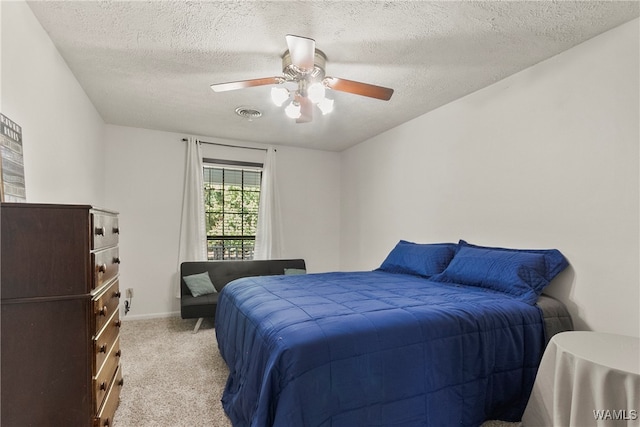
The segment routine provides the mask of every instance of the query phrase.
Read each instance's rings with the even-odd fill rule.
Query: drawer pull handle
[[[115,234],[119,234],[119,228],[120,227],[116,226],[112,228],[112,232]]]
[[[115,327],[120,328],[122,324],[122,321],[120,320],[118,320],[114,322]]]
[[[114,257],[113,259],[113,263],[116,264],[120,264],[120,262],[121,262],[119,257]]]
[[[125,381],[121,378],[118,382],[117,385],[121,387],[123,386],[124,382]]]
[[[120,298],[121,296],[121,292],[119,291],[117,291],[113,293],[113,297],[116,298]]]
[[[95,234],[99,236],[104,236],[106,232],[106,231],[105,227],[96,227],[95,230]]]
[[[106,316],[108,312],[108,308],[105,304],[99,311],[99,315],[102,316]]]
[[[121,350],[118,350],[115,354],[115,355],[117,358],[121,357]]]
[[[98,268],[98,272],[106,272],[107,268],[107,265],[103,263],[104,264],[99,265]]]
[[[102,344],[104,345],[101,345],[99,349],[99,353],[106,353],[107,349],[107,348],[106,344]]]
[[[100,385],[99,388],[101,390],[106,390],[107,386],[106,382],[103,381]]]

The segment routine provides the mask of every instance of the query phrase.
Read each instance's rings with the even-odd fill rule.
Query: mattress
[[[545,294],[541,294],[536,304],[541,310],[543,317],[545,336],[545,348],[552,336],[564,331],[569,331],[575,329],[569,312],[565,305],[560,301],[551,296]]]
[[[375,271],[244,278],[228,284],[220,295],[216,317],[216,333],[220,353],[231,370],[221,403],[235,426],[446,426],[477,426],[487,419],[519,421],[527,401],[546,341],[545,322],[557,330],[562,316],[556,300],[546,296],[539,306],[526,304],[501,293],[475,287],[433,282],[416,276]],[[543,307],[550,314],[543,317]]]

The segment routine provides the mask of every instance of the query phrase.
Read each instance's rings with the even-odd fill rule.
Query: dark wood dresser
[[[119,309],[120,292],[118,278],[120,261],[118,252],[119,230],[117,213],[84,205],[63,205],[2,203],[0,211],[1,235],[0,269],[1,297],[0,397],[2,426],[110,426],[119,401],[120,390],[123,384],[120,363],[119,330],[120,326]]]

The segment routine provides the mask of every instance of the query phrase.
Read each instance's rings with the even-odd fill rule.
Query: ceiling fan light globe
[[[329,114],[333,111],[334,101],[333,99],[329,99],[325,98],[317,104],[323,115]]]
[[[307,89],[307,93],[308,97],[313,103],[317,104],[325,99],[325,87],[323,83],[318,82],[310,85]]]
[[[282,87],[272,87],[271,92],[271,97],[274,104],[278,106],[282,106],[289,98],[289,92],[286,88]]]
[[[301,116],[300,105],[296,103],[292,102],[285,109],[285,113],[288,117],[293,119],[297,119]]]

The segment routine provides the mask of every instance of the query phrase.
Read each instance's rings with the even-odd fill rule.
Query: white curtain
[[[263,166],[262,179],[260,193],[259,209],[254,256],[255,260],[278,259],[282,254],[282,230],[280,216],[281,218],[278,198],[276,181],[276,151],[272,148],[268,148]]]
[[[178,264],[178,275],[181,262],[186,261],[207,261],[206,244],[206,237],[204,207],[204,191],[202,158],[199,141],[190,137],[187,142],[187,152],[185,170],[183,198],[180,233]],[[177,285],[177,296],[180,296],[180,281],[178,276]]]

